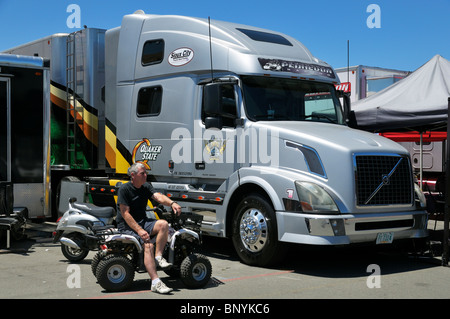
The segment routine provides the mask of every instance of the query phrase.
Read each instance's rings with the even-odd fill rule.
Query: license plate
[[[377,235],[376,244],[389,244],[393,242],[394,233],[392,232],[387,232],[383,233],[378,233]]]

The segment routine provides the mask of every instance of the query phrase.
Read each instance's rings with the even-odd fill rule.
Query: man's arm
[[[145,241],[150,239],[150,236],[147,231],[144,230],[135,220],[130,213],[130,207],[126,205],[122,204],[119,205],[121,214],[123,218],[129,227],[133,230]]]
[[[177,202],[173,201],[165,195],[164,195],[160,193],[154,193],[152,197],[152,199],[156,200],[159,203],[163,205],[171,207],[174,212],[178,215],[182,214],[181,213],[181,207]]]

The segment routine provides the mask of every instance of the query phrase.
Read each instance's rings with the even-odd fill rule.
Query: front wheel
[[[181,264],[180,269],[180,275],[181,279],[185,285],[189,288],[195,289],[204,287],[209,281],[212,273],[212,268],[211,264],[209,260],[206,256],[200,254],[194,253],[186,257]]]
[[[108,255],[99,261],[97,266],[96,273],[97,280],[101,287],[102,287],[107,291],[115,292],[119,291],[123,291],[129,288],[133,282],[135,273],[133,265],[129,259],[124,256],[116,254]]]
[[[285,256],[286,250],[286,246],[278,240],[276,216],[274,210],[267,200],[258,194],[251,194],[243,199],[237,207],[233,222],[232,233],[232,241],[239,258],[246,264],[263,267],[272,265],[278,262]]]

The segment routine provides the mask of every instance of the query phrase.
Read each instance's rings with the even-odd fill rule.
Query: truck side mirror
[[[222,117],[206,117],[205,120],[205,128],[207,129],[212,128],[216,128],[220,130],[223,128],[223,121]]]
[[[344,98],[344,110],[345,120],[347,124],[350,128],[356,128],[358,127],[355,113],[351,108],[350,93],[344,93],[343,100]]]
[[[222,109],[221,100],[222,102],[221,85],[218,83],[209,83],[204,86],[203,93],[203,110],[206,115],[212,116],[216,116],[221,114]]]
[[[204,86],[203,93],[203,116],[206,128],[215,128],[222,129],[224,120],[227,122],[234,123],[234,121],[237,117],[237,110],[236,101],[234,93],[234,83],[209,83]]]
[[[350,128],[358,128],[355,112],[350,110],[349,115],[346,120],[347,124]]]
[[[354,111],[351,110],[351,106],[350,93],[338,90],[337,93],[338,97],[342,97],[343,101],[343,112],[345,121],[349,127],[354,128],[358,127],[357,126],[356,117]]]

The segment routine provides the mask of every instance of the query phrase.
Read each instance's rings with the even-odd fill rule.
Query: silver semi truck
[[[317,58],[298,40],[281,33],[244,25],[191,17],[150,15],[139,12],[124,16],[121,26],[110,30],[86,29],[70,35],[58,35],[10,50],[10,53],[41,55],[51,60],[52,108],[69,115],[61,127],[67,127],[65,139],[65,156],[56,157],[52,170],[59,178],[52,183],[83,181],[89,198],[95,203],[115,205],[115,185],[127,181],[127,169],[134,162],[144,163],[155,188],[181,204],[184,209],[204,215],[202,232],[215,236],[231,238],[241,260],[248,264],[264,266],[280,260],[286,251],[286,243],[318,245],[346,245],[356,243],[385,244],[399,239],[422,238],[427,235],[427,216],[423,196],[414,181],[409,154],[403,147],[385,138],[350,128],[347,124],[348,106],[342,106],[335,86],[340,82],[332,67]],[[51,56],[44,56],[42,45],[51,51]],[[83,43],[73,49],[72,43]]]

